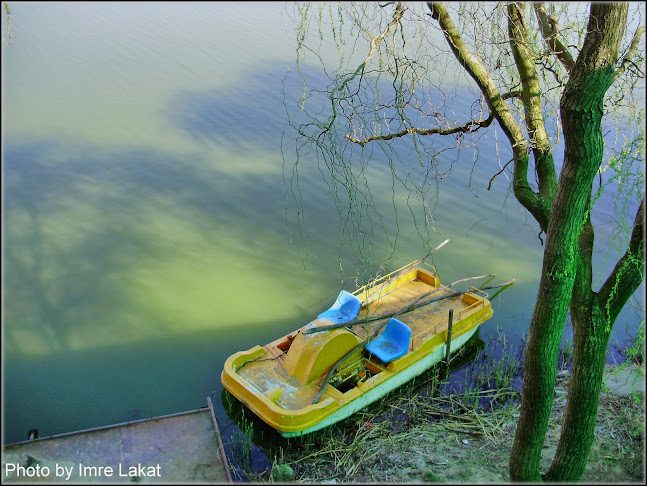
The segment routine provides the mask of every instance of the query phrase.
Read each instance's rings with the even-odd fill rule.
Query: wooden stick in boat
[[[446,239],[436,247],[428,252],[427,254],[420,259],[414,261],[408,265],[399,272],[392,277],[387,281],[380,285],[362,304],[362,306],[365,306],[372,302],[375,298],[379,296],[380,291],[391,281],[394,280],[406,272],[414,265],[422,263],[433,253],[440,249],[450,241],[449,239]]]
[[[378,327],[374,333],[365,340],[359,343],[339,359],[334,364],[325,377],[319,390],[312,402],[313,405],[318,402],[332,377],[337,370],[338,366],[359,349],[363,348],[371,341],[377,337],[388,322],[387,320]],[[490,289],[509,286],[513,284],[515,280],[513,280],[500,284],[483,287],[483,289]],[[443,296],[432,301],[433,302],[458,295],[466,294],[468,291],[463,292],[454,292],[450,295]],[[410,306],[392,315],[395,316],[403,313],[413,305],[412,303]],[[416,300],[416,302],[427,296],[425,295]],[[419,306],[427,305],[429,303],[424,303]],[[388,316],[382,316],[381,318],[390,317]]]
[[[424,262],[429,256],[441,248],[445,245],[451,240],[447,239],[446,239],[436,247],[428,252],[424,257],[412,263],[416,264]]]
[[[342,328],[370,322],[388,317],[393,317],[409,310],[414,310],[413,306],[423,299],[439,291],[447,289],[460,283],[473,280],[497,276],[494,274],[488,274],[474,277],[470,277],[458,280],[447,285],[442,285],[427,293],[419,297],[406,307],[395,313],[356,319],[343,323],[314,327],[310,329],[303,331],[303,334],[310,334]]]
[[[416,307],[421,307],[438,301],[457,296],[462,295],[470,291],[469,290],[462,292],[452,291],[452,293],[433,299]],[[514,278],[513,280],[500,284],[481,287],[480,290],[488,290],[498,288],[506,287],[511,285],[515,282]]]

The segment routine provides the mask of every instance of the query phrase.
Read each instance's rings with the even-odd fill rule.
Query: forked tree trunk
[[[512,481],[541,481],[540,460],[553,401],[559,344],[570,303],[579,260],[579,238],[588,218],[589,203],[594,177],[602,162],[604,142],[601,128],[604,96],[613,81],[620,41],[624,32],[628,8],[627,4],[596,4],[592,4],[585,42],[571,74],[560,104],[560,112],[564,129],[565,151],[564,162],[550,216],[541,277],[536,306],[531,323],[525,363],[521,412],[510,458],[510,472]],[[595,398],[582,396],[595,382],[599,383],[597,376],[603,366],[607,339],[586,324],[579,327],[576,345],[577,363],[574,362],[574,380],[582,383],[575,393],[582,409],[577,409],[577,423],[587,424],[596,417],[599,387]],[[572,434],[567,433],[561,437],[560,446],[563,452],[556,459],[558,465],[548,479],[561,480],[560,472],[577,471],[580,463],[586,462],[590,446],[574,444]],[[571,467],[559,462],[568,454],[576,456]],[[590,324],[596,327],[599,322],[595,312],[587,312],[592,318]],[[594,375],[589,381],[587,374]]]
[[[568,312],[576,269],[574,254],[580,231],[580,223],[584,217],[589,195],[582,187],[590,189],[596,170],[589,167],[578,158],[576,163],[565,163],[562,171],[549,222],[541,279],[535,310],[532,318],[526,352],[521,411],[510,460],[510,473],[513,481],[540,481],[540,459],[552,406],[556,379],[557,359],[564,323]],[[599,144],[589,140],[589,150],[594,151]]]
[[[577,481],[582,477],[593,441],[607,346],[613,323],[626,299],[635,292],[644,279],[644,211],[645,203],[644,196],[634,222],[634,226],[627,251],[598,293],[592,291],[592,258],[594,234],[589,215],[580,236],[577,272],[570,309],[574,331],[574,352],[573,371],[570,382],[568,401],[559,444],[550,468],[544,478],[550,481]]]

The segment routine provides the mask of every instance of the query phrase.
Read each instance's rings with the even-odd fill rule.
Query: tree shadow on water
[[[280,224],[266,225],[265,235],[259,235],[258,228],[269,220],[274,223],[283,216],[273,196],[281,185],[280,176],[250,175],[243,181],[223,171],[214,171],[199,160],[191,162],[151,150],[139,149],[98,150],[93,147],[67,147],[57,142],[39,141],[34,143],[4,144],[4,174],[4,320],[7,351],[45,352],[69,349],[78,332],[94,325],[98,333],[129,333],[132,322],[119,322],[120,317],[136,311],[130,289],[122,280],[132,268],[144,265],[152,268],[185,251],[191,257],[183,243],[217,251],[238,251],[249,242],[266,238],[285,238]],[[264,262],[273,263],[272,255],[282,250],[264,244]],[[252,186],[262,183],[263,191],[241,190],[240,184]],[[152,321],[152,316],[140,315],[138,319]],[[152,328],[166,324],[149,322]]]
[[[304,88],[302,76],[307,76],[308,82],[318,89],[330,83],[323,72],[305,66],[299,74],[292,68],[268,63],[250,72],[235,86],[225,89],[214,89],[195,91],[186,90],[180,91],[171,97],[165,110],[165,114],[180,131],[194,140],[207,141],[239,149],[250,144],[280,153],[282,136],[289,119],[293,125],[310,121],[306,113],[299,108]],[[309,98],[320,97],[325,109],[326,100],[324,92],[309,91],[305,94]]]

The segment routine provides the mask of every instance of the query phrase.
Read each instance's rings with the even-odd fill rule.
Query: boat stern
[[[221,382],[228,391],[266,423],[284,436],[295,436],[312,427],[339,408],[337,401],[332,397],[325,397],[316,404],[309,404],[298,409],[292,410],[285,408],[278,403],[281,396],[288,391],[285,387],[290,387],[286,383],[276,380],[264,391],[241,375],[238,371],[248,363],[261,359],[267,355],[267,351],[258,345],[249,350],[236,353],[227,359],[221,374]],[[312,394],[314,398],[316,390]]]

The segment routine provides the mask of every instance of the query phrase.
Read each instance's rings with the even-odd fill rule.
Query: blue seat
[[[366,346],[366,349],[385,363],[392,361],[404,355],[408,352],[411,333],[411,329],[407,325],[395,318],[391,318],[384,330],[380,335]]]
[[[353,320],[358,314],[361,306],[361,302],[357,297],[346,291],[342,290],[333,305],[327,310],[317,316],[318,319],[325,318],[337,323],[344,323]]]

